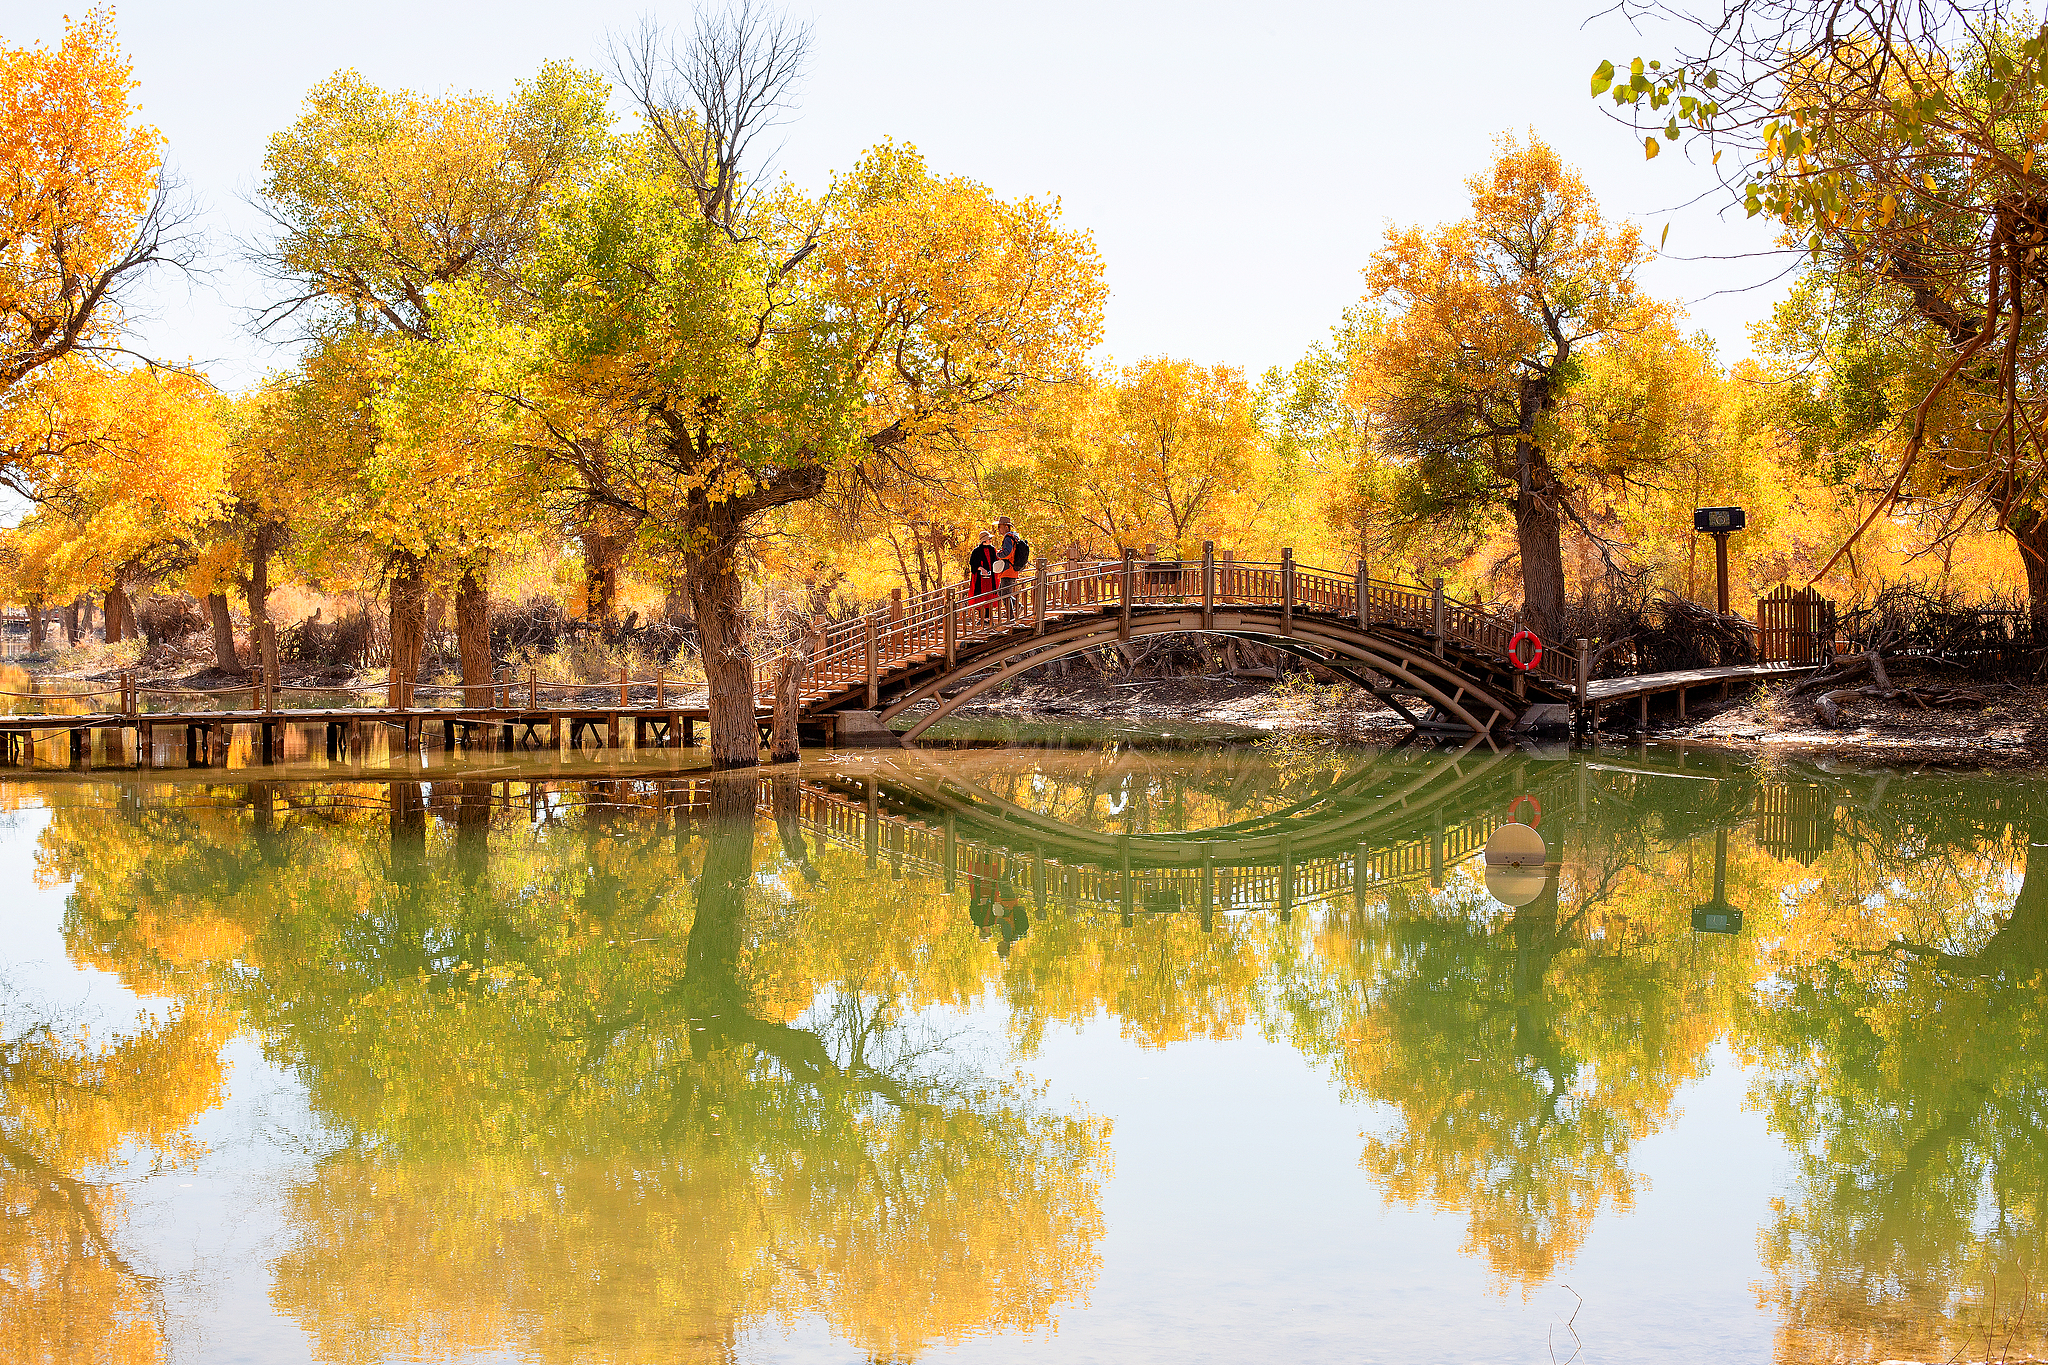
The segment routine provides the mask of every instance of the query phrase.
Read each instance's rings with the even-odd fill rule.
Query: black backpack
[[[1013,532],[1012,536],[1015,541],[1014,555],[1011,566],[1013,570],[1020,571],[1028,565],[1030,556],[1030,547],[1027,541]]]

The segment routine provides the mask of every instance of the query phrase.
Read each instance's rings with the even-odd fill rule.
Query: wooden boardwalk
[[[1712,691],[1716,699],[1725,698],[1733,687],[1812,673],[1818,665],[1810,663],[1772,663],[1662,672],[1594,680],[1586,684],[1580,705],[1589,726],[1597,729],[1599,714],[1605,709],[1635,701],[1642,724],[1648,724],[1653,698],[1672,697],[1677,719],[1686,718],[1688,698],[1701,691]]]
[[[135,736],[135,762],[144,768],[157,765],[158,733],[183,731],[186,763],[198,767],[223,760],[235,726],[251,726],[255,751],[264,763],[281,760],[286,727],[321,727],[328,759],[365,757],[373,734],[386,733],[392,751],[417,755],[437,732],[444,748],[558,751],[593,741],[604,748],[619,749],[629,733],[636,747],[685,747],[693,742],[694,723],[708,719],[708,708],[651,703],[620,705],[481,708],[451,707],[355,707],[101,713],[0,715],[0,763],[22,763],[39,743],[68,736],[70,759],[75,765],[89,761],[92,732],[104,732],[110,750],[124,748],[129,731]]]

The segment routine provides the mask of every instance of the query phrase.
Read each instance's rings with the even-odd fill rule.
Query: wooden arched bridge
[[[1521,625],[1509,618],[1446,597],[1440,582],[1428,592],[1368,577],[1363,567],[1348,576],[1295,563],[1290,552],[1272,564],[1218,561],[1211,551],[1200,561],[1142,561],[1130,552],[1120,561],[1039,565],[1015,580],[1011,596],[972,600],[956,587],[944,588],[831,628],[816,643],[804,701],[805,714],[820,717],[848,711],[875,711],[883,725],[928,702],[901,735],[910,741],[960,706],[1037,666],[1076,653],[1154,635],[1204,633],[1255,641],[1355,680],[1419,727],[1427,719],[1484,734],[1512,727],[1537,705],[1569,706],[1580,688],[1579,653],[1550,646],[1527,672],[1511,665],[1507,649]]]
[[[943,588],[834,626],[816,638],[803,703],[806,717],[823,720],[868,711],[884,726],[915,711],[900,737],[910,742],[960,706],[1038,666],[1079,652],[1155,635],[1205,633],[1253,641],[1330,670],[1372,693],[1417,728],[1431,725],[1489,735],[1533,724],[1567,725],[1604,707],[1638,703],[1647,721],[1650,697],[1675,693],[1681,717],[1688,693],[1726,690],[1731,684],[1812,665],[1765,664],[1592,680],[1592,652],[1584,641],[1545,643],[1532,668],[1516,667],[1509,646],[1523,626],[1513,618],[1445,596],[1441,578],[1428,590],[1372,578],[1362,561],[1349,575],[1298,564],[1290,551],[1271,563],[1220,562],[1208,546],[1201,561],[1142,561],[1128,550],[1121,561],[1047,564],[1018,577],[1010,596],[972,600],[956,587]]]

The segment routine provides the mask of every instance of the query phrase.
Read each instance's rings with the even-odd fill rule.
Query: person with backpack
[[[996,552],[998,576],[997,594],[1003,604],[1006,619],[1015,619],[1019,610],[1016,596],[1018,575],[1029,563],[1030,545],[1015,532],[1011,519],[1005,516],[997,519],[996,527],[1001,539]]]

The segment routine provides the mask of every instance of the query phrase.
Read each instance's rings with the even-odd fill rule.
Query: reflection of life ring
[[[1517,812],[1525,802],[1530,807],[1532,814],[1526,822],[1532,828],[1539,826],[1542,814],[1540,803],[1533,795],[1523,794],[1509,803],[1507,814],[1510,821],[1518,820]]]
[[[1507,655],[1509,663],[1519,671],[1526,672],[1534,669],[1543,655],[1543,646],[1539,637],[1531,631],[1521,630],[1512,637],[1508,644]]]

